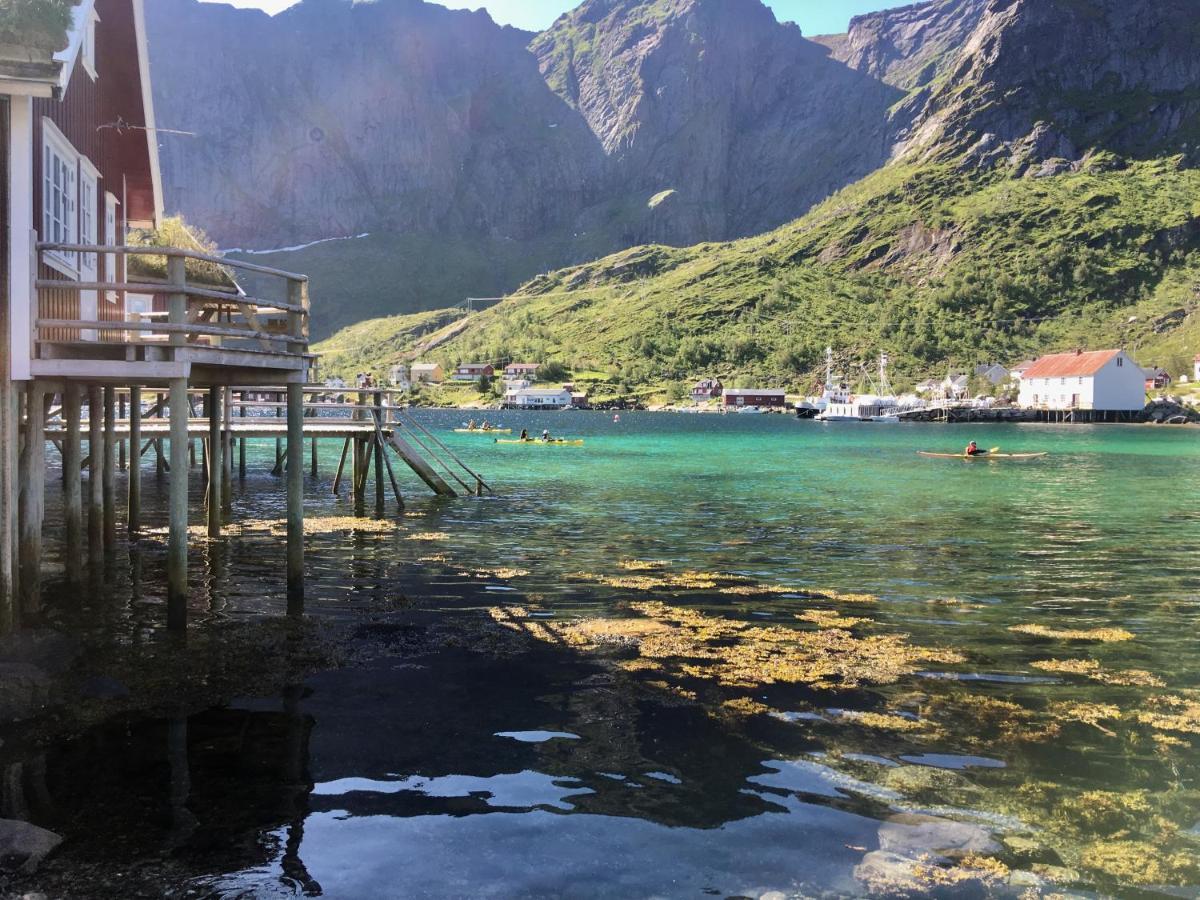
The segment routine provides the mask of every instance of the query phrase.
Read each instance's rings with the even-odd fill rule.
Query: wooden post
[[[156,463],[155,471],[156,477],[161,478],[164,473],[166,466],[166,461],[163,450],[163,444],[161,439],[155,439]],[[164,395],[159,392],[156,396],[157,415],[160,420],[165,417],[164,411],[165,401]]]
[[[385,505],[385,486],[383,466],[384,452],[383,443],[379,436],[379,426],[382,420],[382,392],[374,392],[374,406],[370,413],[376,426],[376,436],[371,440],[374,450],[375,492],[375,500],[376,510],[381,512]]]
[[[297,605],[302,605],[304,596],[304,531],[303,496],[303,385],[299,383],[288,383],[287,388],[288,467],[287,472],[287,592],[289,600],[289,612],[295,613]]]
[[[221,503],[223,511],[229,513],[232,509],[232,465],[233,461],[231,417],[232,413],[232,389],[227,386],[223,390],[222,429],[222,488]]]
[[[188,382],[186,378],[177,378],[170,381],[170,456],[169,526],[167,570],[168,578],[168,629],[185,630],[187,622],[188,583],[187,565],[188,525],[188,425],[189,416],[188,395]]]
[[[94,564],[98,562],[103,553],[104,529],[104,499],[103,480],[104,458],[104,429],[102,391],[100,385],[92,384],[88,389],[89,424],[88,499],[88,544],[89,560]]]
[[[66,543],[64,557],[67,580],[73,586],[78,586],[82,581],[82,547],[83,531],[81,459],[81,388],[76,382],[67,382],[64,390],[63,409],[66,431],[62,452],[65,530]]]
[[[319,475],[318,440],[315,434],[311,439],[310,456],[311,454],[310,465],[310,474],[313,479],[317,479]]]
[[[45,391],[43,385],[36,380],[29,383],[26,393],[26,435],[20,458],[19,513],[19,574],[18,583],[21,601],[17,612],[26,619],[40,612],[41,599],[42,533],[44,516],[45,446]]]
[[[118,467],[121,472],[125,472],[127,467],[127,461],[126,440],[118,441],[119,457]],[[126,418],[126,397],[124,393],[118,395],[118,419],[123,420]]]
[[[102,491],[103,495],[103,528],[104,544],[107,552],[113,552],[116,547],[116,413],[115,387],[106,386],[103,390],[104,424],[104,446]]]
[[[128,530],[131,537],[136,537],[140,531],[141,495],[141,387],[133,385],[130,389],[129,406],[129,426],[130,430],[129,445],[131,450],[128,477],[128,495],[127,508]]]
[[[223,490],[221,483],[224,467],[222,463],[221,404],[222,388],[214,386],[209,388],[208,405],[209,431],[207,462],[208,484],[207,500],[208,510],[208,537],[218,539],[221,535],[221,513]]]
[[[244,434],[239,439],[238,444],[239,466],[239,478],[244,480],[247,472],[246,449],[246,438]],[[247,415],[246,400],[245,392],[243,390],[241,397],[240,417],[244,419]]]
[[[272,475],[277,476],[283,474],[283,444],[281,438],[276,438],[275,443],[275,465],[272,471]],[[276,404],[274,414],[276,418],[282,417],[283,413],[283,408],[279,405],[282,401],[284,396],[277,392],[273,394]]]
[[[352,439],[347,437],[344,442],[332,487],[332,494],[338,495],[344,471],[345,463],[351,447]]]

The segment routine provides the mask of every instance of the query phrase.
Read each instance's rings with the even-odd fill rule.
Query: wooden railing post
[[[173,325],[183,325],[187,323],[187,315],[188,299],[186,293],[179,291],[168,295],[168,322]],[[171,287],[182,288],[186,287],[186,267],[184,258],[176,256],[168,256],[167,261],[168,281]],[[181,331],[170,333],[168,340],[172,346],[181,346],[186,343],[187,335]]]
[[[287,314],[289,343],[288,347],[289,353],[300,354],[305,351],[307,342],[307,315],[290,309]],[[288,279],[288,301],[289,305],[302,309],[307,307],[307,282],[299,279]]]

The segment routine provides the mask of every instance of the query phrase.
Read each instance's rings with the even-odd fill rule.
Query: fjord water
[[[69,737],[0,747],[6,761],[35,764],[46,786],[27,816],[68,838],[42,877],[66,892],[119,896],[130,866],[191,896],[735,896],[939,892],[947,895],[1056,890],[1055,880],[1103,891],[1194,890],[1200,801],[1195,748],[1200,594],[1200,436],[1191,429],[1108,426],[957,426],[825,425],[772,416],[565,413],[498,415],[503,424],[586,439],[583,448],[499,445],[484,436],[451,434],[463,412],[415,413],[499,491],[495,497],[432,501],[407,478],[408,512],[377,533],[314,533],[304,630],[336,623],[350,634],[335,665],[225,687],[219,701],[116,714]],[[843,690],[777,683],[732,692],[644,671],[613,670],[612,659],[538,624],[630,615],[628,603],[652,600],[708,617],[794,627],[814,594],[862,636],[904,634],[913,645],[958,651],[962,658]],[[280,541],[249,530],[193,557],[192,648],[212,634],[225,643],[283,617]],[[154,646],[166,665],[173,646],[158,631],[162,593],[151,552],[134,579],[122,568],[99,609],[73,609],[65,621],[116,647]],[[282,489],[258,454],[235,498],[235,520],[278,517]],[[949,847],[1002,863],[1009,873],[902,883]],[[1011,452],[1048,450],[1048,458],[1023,463],[922,459],[916,450],[957,450],[970,439]],[[350,510],[327,493],[337,449],[330,446],[306,513],[315,522]],[[1108,642],[1010,631],[1027,624],[1061,635],[1120,628],[1133,638]],[[722,573],[778,593],[711,591],[700,573]],[[693,577],[699,586],[630,580],[631,570]],[[1044,660],[1094,666],[1069,670],[1032,666]]]

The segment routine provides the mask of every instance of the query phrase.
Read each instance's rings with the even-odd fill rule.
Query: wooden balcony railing
[[[44,253],[166,257],[166,280],[146,278],[135,281],[82,281],[66,279],[39,279],[34,283],[39,295],[38,314],[33,323],[35,345],[58,343],[158,343],[164,346],[252,350],[290,357],[306,355],[308,349],[310,309],[307,276],[179,248],[38,243],[39,261]],[[284,281],[286,301],[247,296],[238,289],[220,290],[213,286],[189,283],[186,263],[189,259]],[[122,317],[86,319],[46,315],[42,299],[59,292],[79,294],[93,290],[100,299],[113,292],[122,300],[117,307]],[[165,310],[128,314],[124,300],[130,293],[165,297]],[[103,300],[97,300],[98,309],[106,308]]]

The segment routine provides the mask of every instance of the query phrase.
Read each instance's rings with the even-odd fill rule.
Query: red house
[[[12,364],[11,378],[21,380],[40,374],[61,374],[44,369],[33,341],[32,319],[102,321],[122,321],[125,317],[125,292],[106,290],[43,290],[36,305],[28,288],[33,279],[105,283],[125,282],[125,259],[121,255],[48,250],[36,255],[36,271],[31,272],[34,240],[68,244],[121,245],[130,227],[155,227],[161,218],[162,196],[148,64],[142,0],[85,0],[73,9],[67,34],[24,34],[25,52],[0,57],[0,103],[9,159],[7,208]],[[97,339],[94,330],[47,328],[37,334],[43,342]]]
[[[494,377],[495,371],[493,366],[489,364],[461,364],[456,367],[454,375],[451,377],[456,381],[474,381],[480,378],[490,378]]]

